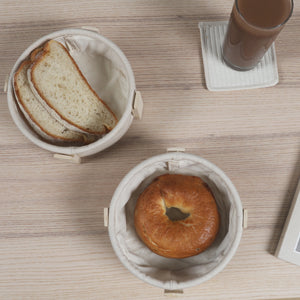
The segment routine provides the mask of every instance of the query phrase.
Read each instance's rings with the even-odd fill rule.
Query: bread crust
[[[37,57],[41,54],[43,50],[43,46],[39,47],[35,49],[31,52],[30,57],[31,62],[32,62],[37,59]]]
[[[100,132],[96,132],[80,126],[71,120],[67,118],[60,112],[50,103],[42,92],[39,88],[37,84],[33,74],[35,69],[45,58],[50,51],[50,47],[51,43],[58,43],[62,48],[71,60],[75,67],[78,73],[93,94],[105,107],[109,111],[117,124],[117,119],[115,115],[111,110],[107,104],[102,100],[92,88],[80,70],[77,64],[66,48],[60,43],[54,40],[50,40],[44,44],[43,49],[38,51],[38,55],[32,55],[33,62],[28,72],[28,79],[32,90],[41,103],[48,111],[55,118],[62,123],[69,129],[84,133],[88,133],[98,135],[103,135],[114,129],[104,124],[104,130]]]
[[[183,258],[196,255],[207,249],[213,242],[218,232],[220,223],[218,209],[214,197],[207,184],[200,177],[175,174],[166,174],[158,177],[145,189],[139,197],[135,209],[135,228],[138,235],[148,248],[159,255],[170,258]],[[172,221],[166,214],[167,208],[174,207],[179,209],[188,216],[185,219]]]

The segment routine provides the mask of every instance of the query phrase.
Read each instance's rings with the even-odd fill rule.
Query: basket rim
[[[239,245],[241,239],[243,228],[242,221],[243,223],[243,207],[238,193],[235,187],[227,175],[218,167],[209,161],[199,156],[193,154],[178,152],[168,153],[157,155],[147,159],[139,164],[129,171],[121,181],[114,193],[110,204],[108,226],[109,235],[113,249],[121,262],[131,273],[145,282],[154,286],[164,289],[172,290],[173,289],[182,289],[192,287],[204,282],[210,279],[218,273],[221,272],[233,257]],[[119,247],[117,239],[114,234],[114,222],[113,222],[116,204],[125,186],[130,183],[131,179],[142,170],[158,162],[166,162],[170,160],[180,160],[185,159],[200,163],[217,173],[223,179],[233,196],[237,210],[237,214],[236,219],[237,223],[235,236],[230,249],[227,254],[222,260],[220,264],[219,264],[206,274],[198,279],[193,280],[191,283],[178,283],[172,289],[168,284],[172,282],[163,282],[145,275],[135,268],[127,259]]]
[[[76,154],[83,157],[97,153],[109,147],[121,138],[128,130],[133,120],[132,109],[136,88],[134,75],[130,64],[126,56],[119,47],[107,38],[96,32],[87,29],[77,28],[70,28],[53,32],[43,36],[34,42],[24,50],[15,63],[10,73],[8,81],[7,96],[8,107],[13,121],[25,137],[38,146],[51,152],[69,155],[73,155]],[[56,39],[65,36],[71,36],[73,35],[80,35],[97,40],[105,44],[114,50],[124,64],[128,75],[129,89],[128,103],[122,116],[113,130],[100,139],[88,145],[78,146],[65,146],[55,145],[42,140],[26,125],[19,113],[16,102],[14,98],[13,83],[13,76],[20,64],[31,52],[31,51],[50,39]]]

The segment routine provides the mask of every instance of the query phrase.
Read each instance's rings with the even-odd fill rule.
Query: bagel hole
[[[180,210],[179,208],[175,207],[166,207],[166,214],[168,218],[172,221],[178,221],[183,220],[189,217],[190,215],[189,213],[185,213]]]

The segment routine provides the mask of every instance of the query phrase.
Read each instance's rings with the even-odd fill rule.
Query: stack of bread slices
[[[117,122],[117,118],[108,106],[96,93],[91,87],[66,48],[60,43],[54,40],[50,40],[42,47],[38,48],[33,51],[28,59],[22,62],[14,76],[14,89],[16,100],[25,118],[31,126],[40,137],[52,143],[81,144],[87,144],[92,142],[112,130],[115,126]]]

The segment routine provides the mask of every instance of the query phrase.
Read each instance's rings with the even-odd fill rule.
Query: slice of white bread
[[[79,69],[77,65],[64,46],[55,40],[50,40],[44,46],[42,52],[37,55],[33,55],[33,63],[27,74],[31,89],[35,95],[52,116],[62,123],[65,126],[70,129],[99,135],[103,135],[113,129],[118,120],[110,109],[99,97],[91,87]]]
[[[14,76],[14,90],[17,102],[26,119],[33,129],[41,136],[46,140],[52,142],[63,142],[86,143],[90,142],[95,139],[91,137],[87,137],[83,134],[76,132],[71,131],[61,124],[48,113],[36,98],[32,92],[29,86],[27,76],[27,70],[31,63],[31,62],[27,60],[22,63],[18,69]]]

